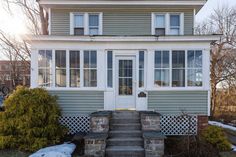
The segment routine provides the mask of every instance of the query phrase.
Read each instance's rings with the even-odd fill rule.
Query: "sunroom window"
[[[189,52],[188,50],[187,58],[187,62],[188,66],[187,71],[187,82],[188,86],[202,86],[202,51],[196,51],[190,50]]]
[[[52,67],[52,50],[39,50],[38,57],[38,85],[42,87],[48,87],[52,86],[52,69],[51,71]]]
[[[155,64],[154,79],[154,83],[156,86],[163,87],[169,86],[169,72],[170,68],[169,59],[169,51],[155,51]]]
[[[70,87],[80,87],[80,51],[70,51]]]
[[[84,87],[96,87],[97,85],[97,52],[95,51],[84,51]]]
[[[178,14],[173,14],[171,15],[170,16],[170,35],[179,35],[180,33],[180,15]]]
[[[185,85],[185,51],[172,51],[172,86],[175,87],[184,87]]]
[[[55,53],[55,62],[56,66],[55,70],[56,70],[55,74],[56,76],[55,75],[56,84],[55,82],[56,87],[66,87],[66,51],[64,50],[56,50]]]

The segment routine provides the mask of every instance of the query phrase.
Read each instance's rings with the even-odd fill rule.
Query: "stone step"
[[[140,123],[140,118],[131,118],[127,119],[126,117],[126,119],[122,117],[123,118],[112,118],[110,121],[111,124],[120,124],[135,123]]]
[[[144,148],[143,148],[140,146],[110,146],[106,148],[106,156],[109,157],[144,157]]]
[[[141,130],[141,124],[139,123],[132,123],[130,124],[112,124],[110,127],[111,130]]]
[[[110,131],[109,133],[109,137],[142,137],[142,131],[138,130],[116,130],[114,131]]]
[[[116,111],[112,113],[112,117],[115,118],[125,118],[123,119],[128,118],[139,118],[140,116],[138,112],[134,111]]]
[[[107,140],[107,145],[110,146],[143,146],[144,144],[144,142],[142,138],[140,137],[121,137],[123,138],[118,137],[116,138],[111,138]]]

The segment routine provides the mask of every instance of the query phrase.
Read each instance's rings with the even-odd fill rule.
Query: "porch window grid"
[[[155,58],[154,75],[154,84],[159,87],[169,87],[170,85],[170,62],[169,55],[170,57],[169,51],[155,51]]]
[[[83,66],[84,72],[84,87],[97,87],[97,52],[95,51],[84,51],[84,68]]]
[[[80,87],[80,51],[70,51],[70,87]]]
[[[56,60],[55,66],[56,64],[55,71],[55,78],[56,84],[55,82],[56,87],[66,87],[66,69],[67,71],[66,64],[66,50],[56,50],[55,53],[55,62]]]
[[[52,85],[52,50],[39,50],[38,55],[38,85],[42,87],[51,87]]]
[[[200,50],[188,50],[187,53],[187,66],[186,70],[187,74],[187,86],[190,87],[199,87],[203,86],[202,77],[203,79],[202,66],[202,59],[203,59],[202,55],[202,51]]]
[[[172,87],[186,87],[186,52],[183,50],[173,50],[172,53]]]
[[[107,54],[107,87],[112,88],[113,86],[113,77],[112,79],[113,75],[113,66],[112,68],[113,60],[113,52],[112,51],[108,51]]]

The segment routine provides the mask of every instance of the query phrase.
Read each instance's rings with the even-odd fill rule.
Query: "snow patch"
[[[64,144],[52,146],[40,149],[40,150],[29,156],[30,157],[71,157],[71,155],[74,151],[76,147],[76,145],[71,143],[70,144],[68,143],[64,143]]]
[[[235,127],[228,125],[218,122],[214,121],[209,121],[208,123],[211,125],[218,126],[223,128],[233,130],[231,131],[236,131],[236,127]]]
[[[232,149],[234,150],[231,151],[236,151],[236,146],[234,145],[232,145]]]

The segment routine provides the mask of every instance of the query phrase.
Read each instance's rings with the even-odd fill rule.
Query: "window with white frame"
[[[155,35],[159,35],[159,36],[167,34],[166,33],[166,28],[165,24],[166,26],[165,21],[165,14],[156,14],[155,17]]]
[[[169,56],[169,51],[155,51],[155,61],[154,78],[154,84],[159,87],[165,87],[170,85],[169,76],[170,69]]]
[[[96,87],[97,85],[97,52],[95,51],[84,51],[84,68],[83,66],[84,70],[84,87]]]
[[[38,85],[44,87],[48,87],[52,86],[52,50],[39,50],[38,55]]]
[[[202,55],[202,51],[200,50],[195,50],[197,51],[191,50],[190,49],[187,53],[187,85],[190,86],[202,86]]]
[[[70,51],[70,56],[69,54],[70,58],[70,87],[80,87],[80,51]]]
[[[179,35],[180,33],[180,14],[170,14],[170,35]]]
[[[66,51],[64,50],[56,50],[55,53],[55,66],[56,64],[55,71],[55,82],[56,80],[55,85],[57,87],[66,87]]]
[[[84,14],[74,14],[74,35],[84,35],[84,29],[85,31],[84,26]]]
[[[185,87],[185,51],[172,51],[172,87]]]
[[[102,13],[71,13],[71,31],[70,29],[71,35],[102,35]]]
[[[108,51],[107,54],[107,87],[112,88],[113,83],[112,79],[113,81],[113,65],[112,67],[113,63],[113,52],[112,51]]]
[[[184,23],[184,13],[152,13],[152,35],[156,35],[160,36],[163,35],[183,35]]]

